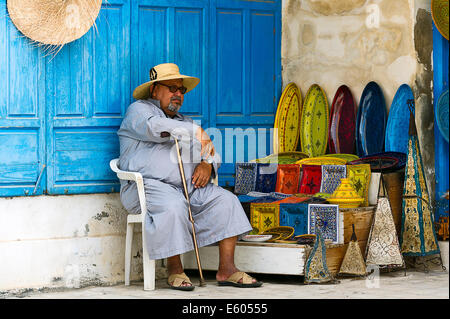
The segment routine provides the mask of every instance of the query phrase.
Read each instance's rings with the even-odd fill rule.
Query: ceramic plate
[[[284,90],[279,102],[275,119],[274,128],[274,152],[276,153],[296,150],[299,139],[299,131],[302,103],[302,99],[300,90],[294,83],[290,83]]]
[[[407,153],[408,145],[408,138],[410,110],[414,113],[414,96],[412,90],[407,84],[403,84],[398,89],[395,95],[389,111],[385,135],[385,151],[389,151]]]
[[[396,169],[397,165],[398,165],[399,161],[398,159],[394,157],[384,156],[367,156],[369,157],[361,158],[361,159],[350,162],[349,163],[350,165],[359,164],[370,164],[372,173],[373,172],[378,172],[382,171],[385,172],[390,171]]]
[[[357,115],[355,136],[356,138],[356,147],[357,155],[361,157],[371,154],[381,152],[384,150],[385,131],[387,118],[387,114],[384,96],[380,88],[377,83],[372,81],[373,82],[368,83],[364,89],[361,97]]]
[[[360,158],[356,155],[352,154],[347,154],[339,153],[341,154],[335,153],[337,154],[326,154],[321,157],[327,157],[338,158],[346,161],[347,162],[359,159]]]
[[[272,238],[272,235],[246,235],[241,238],[243,241],[252,242],[263,242],[268,240]]]
[[[446,91],[442,93],[437,102],[436,107],[435,115],[439,130],[443,136],[446,141],[449,142],[449,90],[447,89]]]
[[[362,157],[364,158],[371,157],[392,157],[397,158],[399,162],[398,163],[393,169],[400,169],[404,167],[405,167],[406,163],[407,157],[406,153],[398,152],[382,152],[380,153],[372,154],[366,157]]]
[[[353,97],[350,90],[346,85],[342,85],[338,89],[335,95],[332,103],[330,115],[329,138],[328,144],[330,153],[353,153],[354,149],[356,118],[356,109]]]
[[[311,157],[319,156],[326,153],[328,139],[329,117],[328,103],[326,95],[319,85],[313,84],[309,89],[306,95],[302,111],[300,131],[301,147],[302,152],[306,153]]]
[[[449,0],[432,0],[431,3],[432,18],[437,28],[444,38],[449,39]]]

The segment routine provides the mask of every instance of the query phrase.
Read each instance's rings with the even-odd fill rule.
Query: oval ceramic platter
[[[355,134],[357,155],[360,157],[384,151],[384,142],[387,114],[384,97],[380,87],[376,82],[372,81],[367,84],[362,93],[356,119],[356,130]]]
[[[449,142],[449,91],[447,88],[447,90],[443,92],[440,96],[436,105],[435,115],[439,130],[446,141]]]
[[[410,109],[414,113],[414,95],[409,85],[403,84],[398,89],[395,95],[390,108],[387,123],[385,135],[385,151],[400,152],[406,154],[408,149],[409,129],[409,125]]]
[[[354,149],[356,118],[356,109],[353,97],[350,90],[346,85],[342,85],[338,89],[335,95],[332,103],[330,115],[329,138],[328,144],[329,144],[329,153],[342,153],[349,154],[353,153]]]
[[[319,85],[313,84],[309,89],[305,97],[301,118],[300,133],[301,147],[302,151],[312,157],[320,156],[325,154],[327,149],[329,121],[329,114],[327,97]]]
[[[449,40],[449,0],[432,0],[431,3],[432,18],[438,30],[442,36]]]
[[[296,151],[298,142],[299,142],[301,109],[302,107],[302,97],[299,89],[295,83],[289,83],[283,92],[279,102],[275,119],[274,126],[273,145],[274,153]]]

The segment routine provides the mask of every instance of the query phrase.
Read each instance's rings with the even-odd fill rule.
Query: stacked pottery
[[[330,198],[326,199],[332,204],[338,204],[342,208],[355,208],[360,206],[364,202],[363,198],[359,196],[355,189],[353,188],[349,178],[342,178],[340,184],[333,193]]]

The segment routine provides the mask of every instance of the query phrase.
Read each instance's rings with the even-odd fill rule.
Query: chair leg
[[[156,270],[156,265],[155,260],[151,260],[149,257],[148,252],[146,247],[145,236],[145,231],[143,226],[142,231],[142,237],[143,257],[143,261],[144,283],[144,290],[155,290]]]
[[[131,262],[132,252],[133,233],[134,231],[134,223],[127,223],[126,243],[125,252],[125,284],[126,286],[130,285]]]

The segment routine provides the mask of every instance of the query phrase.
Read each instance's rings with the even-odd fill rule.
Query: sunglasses
[[[178,87],[175,85],[167,85],[162,83],[158,83],[156,84],[161,85],[167,87],[171,93],[175,93],[179,90],[181,94],[185,94],[187,90],[187,88],[183,86],[179,87]]]

